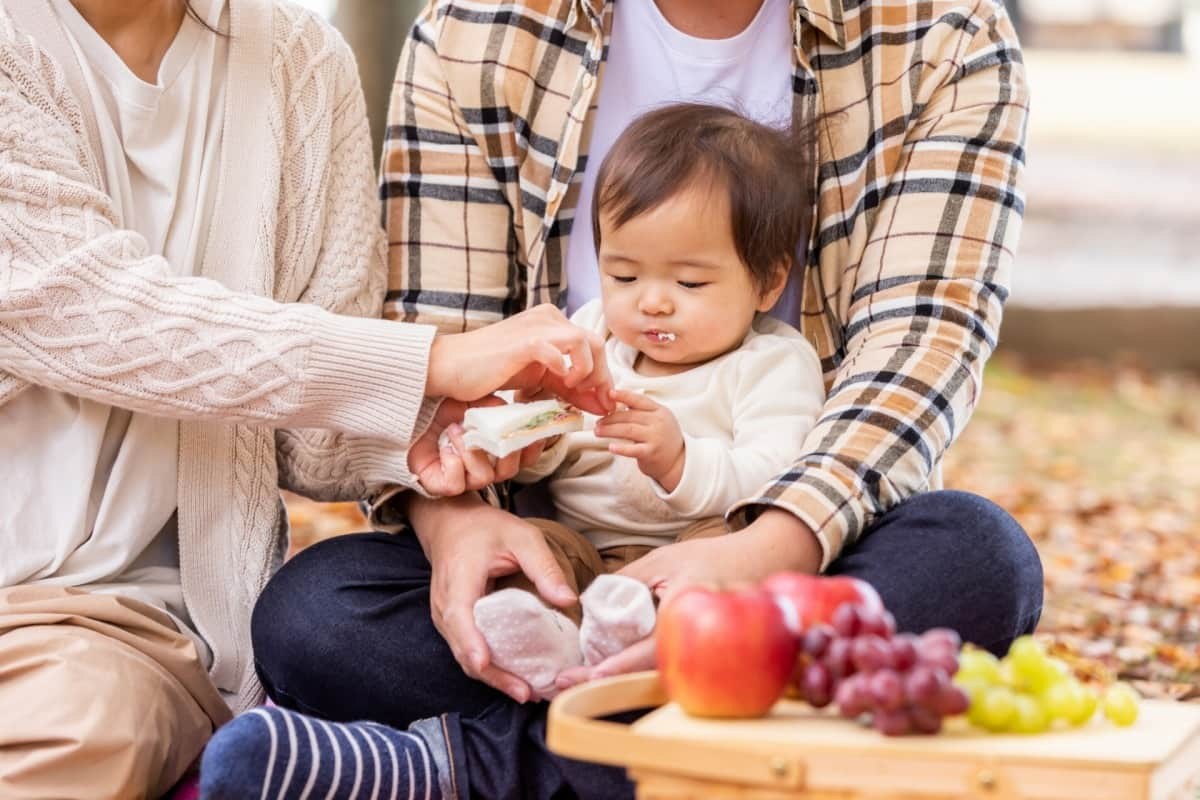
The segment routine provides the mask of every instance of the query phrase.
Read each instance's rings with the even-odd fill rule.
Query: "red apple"
[[[789,620],[793,625],[795,633],[800,634],[816,623],[830,624],[837,608],[844,603],[852,603],[882,611],[883,604],[877,592],[866,582],[850,577],[825,577],[793,572],[785,572],[769,576],[761,585],[763,589],[775,595],[781,602],[788,603],[796,612],[794,620]]]
[[[757,588],[724,591],[697,586],[683,589],[660,610],[657,622],[657,663],[668,695],[693,716],[745,718],[764,716],[781,696],[794,668],[798,644],[785,622],[783,613],[772,594]]]

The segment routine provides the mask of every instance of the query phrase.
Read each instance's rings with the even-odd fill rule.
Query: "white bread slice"
[[[473,408],[465,412],[463,424],[465,431],[464,440],[468,448],[483,450],[499,459],[544,438],[581,430],[584,424],[581,412],[558,400],[551,400]]]

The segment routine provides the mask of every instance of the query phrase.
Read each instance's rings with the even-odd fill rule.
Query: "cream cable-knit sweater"
[[[0,5],[0,406],[32,383],[127,409],[181,419],[178,492],[181,571],[185,599],[194,624],[213,649],[212,677],[237,711],[262,699],[249,644],[249,617],[255,598],[280,560],[286,523],[278,485],[321,499],[358,499],[390,484],[413,485],[404,447],[429,416],[433,403],[422,403],[432,328],[379,320],[385,281],[384,255],[366,114],[352,54],[336,32],[313,15],[279,0],[231,0],[228,91],[219,186],[206,255],[197,278],[177,278],[137,233],[122,229],[103,186],[93,109],[84,101],[79,68],[45,0],[24,0],[15,6]],[[46,486],[46,503],[63,492],[88,491],[85,486]]]

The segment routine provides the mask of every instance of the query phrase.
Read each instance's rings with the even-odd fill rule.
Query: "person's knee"
[[[1036,589],[1039,599],[1041,594],[1042,574],[1041,562],[1035,547],[1018,521],[1004,509],[989,499],[971,493],[954,490],[944,490],[924,494],[909,501],[913,506],[929,506],[929,513],[938,520],[955,547],[975,554],[978,561],[991,567],[990,572],[1017,588]]]
[[[960,491],[936,491],[915,496],[888,512],[877,527],[869,531],[830,571],[860,576],[874,585],[905,630],[921,631],[933,627],[952,627],[965,639],[995,652],[1004,652],[1015,636],[1032,631],[1040,616],[1042,604],[1042,570],[1038,553],[1018,522],[996,504],[984,498]]]
[[[936,549],[929,556],[946,569],[958,571],[957,581],[970,595],[962,599],[976,607],[966,610],[977,615],[977,644],[996,651],[1003,651],[1020,634],[1032,632],[1040,616],[1043,599],[1043,575],[1041,561],[1036,549],[1021,525],[1005,510],[990,500],[967,492],[949,490],[928,493],[912,499],[909,513],[928,518],[932,527],[941,533],[930,539],[930,546]]]
[[[269,696],[281,706],[337,720],[357,709],[349,694],[377,692],[386,676],[413,674],[417,669],[405,660],[420,656],[418,648],[408,646],[405,635],[388,633],[400,626],[412,639],[418,623],[431,628],[428,606],[428,568],[418,545],[409,538],[376,533],[332,538],[306,549],[285,564],[264,589],[252,613],[251,630],[256,670]]]
[[[40,637],[42,654],[26,660],[31,668],[6,688],[14,694],[0,693],[0,705],[5,706],[6,730],[0,754],[0,795],[78,797],[158,796],[168,789],[200,752],[213,724],[181,684],[146,656],[124,644],[85,629],[55,626],[51,639],[38,629],[17,629],[10,637]]]
[[[337,645],[337,630],[345,622],[339,609],[338,594],[345,580],[340,557],[346,543],[332,538],[303,551],[288,562],[271,579],[257,600],[252,614],[251,635],[256,668],[269,695],[278,702],[280,692],[306,694],[303,690],[310,681],[320,679],[319,674],[340,651]]]

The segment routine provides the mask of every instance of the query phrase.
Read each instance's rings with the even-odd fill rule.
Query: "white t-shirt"
[[[39,583],[123,594],[164,609],[191,634],[182,595],[175,518],[177,501],[178,422],[122,410],[40,387],[31,387],[0,409],[0,555],[0,586]],[[137,231],[181,276],[194,274],[203,257],[216,185],[226,74],[228,43],[187,16],[160,65],[157,84],[139,79],[68,0],[53,0],[54,9],[75,50],[96,111],[105,181],[123,227]],[[202,0],[192,6],[214,28],[223,23],[225,0]],[[162,330],[152,346],[186,349],[190,343],[174,331]],[[204,659],[208,648],[193,634]]]
[[[700,101],[735,109],[757,121],[777,127],[788,127],[793,110],[791,0],[765,0],[752,22],[735,37],[717,40],[695,38],[676,29],[664,17],[653,0],[623,0],[615,4],[608,55],[603,71],[585,170],[568,244],[566,259],[568,314],[572,314],[601,292],[591,221],[591,211],[595,174],[617,138],[634,119],[646,112],[674,102]],[[793,323],[797,318],[790,307],[780,306],[772,313]],[[790,290],[783,297],[795,296]]]
[[[549,488],[559,522],[585,535],[599,549],[636,543],[657,546],[669,542],[695,521],[722,516],[736,503],[751,496],[792,465],[824,404],[824,388],[819,358],[810,343],[794,328],[770,317],[760,316],[737,349],[677,374],[645,377],[633,369],[638,352],[611,335],[605,342],[606,358],[616,386],[641,393],[672,410],[681,428],[685,444],[684,468],[678,485],[670,493],[640,472],[635,460],[608,452],[608,441],[593,434],[596,417],[585,414],[585,429],[564,436],[532,466],[516,478],[527,483],[550,475]],[[572,322],[602,335],[608,334],[600,301],[592,301],[572,316]]]

